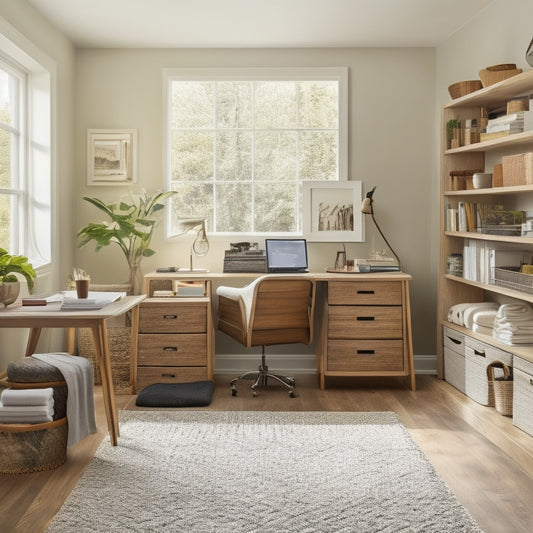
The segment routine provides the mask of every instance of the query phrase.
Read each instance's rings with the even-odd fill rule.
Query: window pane
[[[300,180],[338,180],[338,136],[337,132],[300,132]]]
[[[171,154],[172,180],[196,181],[201,180],[211,180],[213,175],[213,133],[174,131],[171,136]]]
[[[254,228],[256,232],[293,232],[297,231],[296,217],[297,209],[297,188],[295,184],[283,183],[277,183],[275,184],[257,184],[255,187],[255,205]]]
[[[228,181],[228,180],[235,181],[250,180],[252,173],[252,136],[251,132],[245,132],[228,131],[217,134],[216,153],[216,158],[217,180]]]
[[[213,82],[182,82],[174,81],[172,84],[172,128],[213,128],[214,124],[213,116],[214,86]]]
[[[273,82],[256,82],[255,87],[255,127],[264,129],[283,128],[295,128],[297,125],[297,89],[296,82],[285,82],[275,81]]]
[[[217,214],[216,225],[216,231],[221,232],[249,232],[252,227],[252,187],[250,183],[242,184],[221,184],[217,185],[215,198]]]
[[[299,85],[299,124],[300,128],[319,128],[336,129],[338,126],[338,83],[331,81],[302,81]]]
[[[0,69],[0,121],[10,125],[15,125],[15,112],[14,112],[16,84],[17,84],[16,78],[10,75],[6,72]]]
[[[281,181],[293,181],[297,179],[297,132],[259,132],[256,134],[255,151],[255,180]]]
[[[7,131],[0,129],[0,187],[9,188],[12,186],[11,173],[11,154],[12,150],[11,145],[11,139],[12,135]]]
[[[10,216],[11,214],[10,197],[6,195],[0,195],[0,247],[6,250],[11,251],[10,232]]]
[[[211,221],[213,217],[213,185],[207,184],[180,183],[176,185],[175,190],[179,191],[179,194],[175,195],[171,204],[171,224],[173,232],[177,231],[177,218],[202,216],[208,219],[208,229],[213,228]]]
[[[252,128],[252,82],[217,82],[216,87],[217,117],[217,127],[222,128]]]

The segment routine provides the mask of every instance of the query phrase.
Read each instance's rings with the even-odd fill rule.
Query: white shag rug
[[[108,436],[98,449],[92,462],[48,528],[47,532],[167,532],[236,533],[391,532],[480,532],[479,527],[443,482],[392,412],[231,412],[197,411],[121,411],[119,446],[111,447]]]

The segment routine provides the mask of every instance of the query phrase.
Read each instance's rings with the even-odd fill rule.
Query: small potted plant
[[[86,197],[82,198],[104,212],[109,218],[110,222],[90,223],[80,229],[78,233],[78,247],[81,247],[94,240],[96,252],[113,243],[119,246],[127,261],[130,273],[128,282],[134,295],[140,292],[142,280],[140,266],[141,258],[151,256],[156,252],[150,248],[150,243],[158,218],[156,214],[164,208],[164,201],[173,195],[175,191],[160,192],[151,195],[143,191],[141,193],[107,204],[97,198]]]
[[[20,291],[20,282],[17,274],[22,276],[27,280],[28,290],[31,293],[34,287],[34,280],[36,277],[36,273],[32,265],[28,262],[28,258],[22,255],[16,256],[11,255],[4,249],[0,247],[0,303],[6,306],[16,301]]]

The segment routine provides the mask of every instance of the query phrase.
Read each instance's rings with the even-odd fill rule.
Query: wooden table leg
[[[26,350],[25,356],[27,357],[33,355],[36,351],[42,328],[31,328],[29,334]]]
[[[112,377],[107,335],[105,321],[102,321],[99,325],[92,328],[93,336],[96,352],[96,357],[102,380],[103,396],[109,432],[110,434],[111,445],[116,446],[118,442],[119,430]]]
[[[67,328],[66,332],[67,348],[67,352],[72,355],[73,355],[75,350],[75,346],[76,328]]]

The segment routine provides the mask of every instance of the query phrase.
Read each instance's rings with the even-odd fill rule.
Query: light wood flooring
[[[272,387],[252,399],[245,383],[239,386],[239,396],[232,398],[228,385],[229,379],[218,377],[213,401],[207,409],[214,411],[237,410],[300,411],[395,411],[414,439],[440,475],[486,533],[530,533],[533,529],[533,438],[512,425],[511,420],[498,414],[494,409],[478,405],[445,382],[430,376],[417,376],[417,392],[409,391],[401,381],[377,379],[371,382],[351,380],[328,381],[328,389],[320,391],[314,377],[305,376],[297,379],[298,398],[292,399],[280,388]],[[88,437],[68,450],[67,463],[52,471],[21,475],[0,476],[0,532],[38,533],[44,530],[80,477],[106,432],[101,392],[98,388],[96,392],[98,434]],[[135,396],[117,395],[118,409],[135,409]]]

